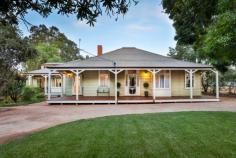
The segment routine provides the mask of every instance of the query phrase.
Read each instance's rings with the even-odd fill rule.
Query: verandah
[[[136,101],[145,100],[143,101],[149,100],[154,102],[163,101],[164,103],[165,99],[168,103],[171,99],[174,101],[218,101],[219,99],[218,75],[218,71],[209,70],[215,72],[216,76],[216,96],[214,99],[211,97],[194,97],[193,94],[193,86],[189,86],[189,98],[183,97],[175,98],[177,97],[161,97],[156,95],[156,75],[160,72],[166,69],[98,69],[100,70],[94,69],[89,69],[91,70],[85,69],[69,69],[71,70],[65,69],[52,69],[48,75],[48,78],[50,82],[51,74],[55,72],[57,72],[56,71],[61,73],[62,75],[69,71],[75,74],[75,88],[76,86],[75,93],[75,99],[71,99],[71,101],[79,103],[84,101],[84,96],[80,96],[79,93],[79,81],[80,75],[82,72],[89,71],[95,71],[93,70],[100,71],[108,71],[114,74],[115,78],[114,97],[110,97],[109,101],[110,100],[112,100],[112,103],[119,103],[118,99],[119,100],[130,100],[130,102],[133,102],[133,100],[138,100]],[[152,96],[147,98],[141,97],[135,99],[135,97],[130,96],[129,99],[122,99],[122,97],[118,98],[117,93],[117,75],[123,71],[125,70],[144,70],[150,72],[152,75],[152,86],[155,88],[152,88]],[[190,85],[193,85],[193,74],[199,70],[196,69],[185,69],[183,70],[189,74],[189,79]],[[51,92],[49,86],[50,88],[52,83],[48,82],[48,102],[52,104],[54,100],[55,102],[55,98],[51,98]],[[102,100],[97,97],[90,97],[91,102],[96,103],[102,103]],[[62,103],[67,101],[65,100],[67,99],[63,99],[63,93],[61,96],[62,98],[60,99],[59,99]],[[109,99],[103,99],[107,101]],[[178,70],[182,70],[184,69],[180,69]],[[88,100],[85,102],[89,102]]]

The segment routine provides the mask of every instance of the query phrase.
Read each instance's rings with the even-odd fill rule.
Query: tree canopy
[[[213,17],[216,13],[217,8],[218,0],[167,0],[163,0],[162,3],[164,9],[167,14],[169,14],[169,18],[173,20],[173,26],[174,26],[176,30],[176,34],[175,39],[175,41],[176,39],[178,44],[193,44],[200,36],[206,32],[206,28],[211,24],[212,20],[212,15]]]
[[[198,58],[196,55],[196,54],[191,46],[192,45],[176,45],[176,48],[169,48],[169,53],[167,55],[173,58],[186,61],[196,62]]]
[[[37,51],[28,43],[28,40],[24,39],[21,34],[19,30],[16,26],[6,25],[4,25],[0,24],[0,75],[0,91],[8,81],[9,83],[11,78],[16,72],[17,74],[18,69],[17,67],[21,62],[25,62],[29,59],[34,57],[37,55]]]
[[[104,12],[109,15],[114,15],[118,16],[120,14],[125,14],[128,10],[129,6],[137,3],[135,0],[94,0],[90,1],[86,0],[46,0],[48,1],[42,0],[20,0],[22,1],[16,0],[2,0],[0,6],[0,22],[6,23],[17,24],[21,20],[25,21],[25,15],[30,11],[34,11],[40,14],[41,16],[46,17],[54,11],[58,14],[65,15],[75,14],[79,20],[87,20],[88,24],[92,25],[96,22],[96,18]]]
[[[62,59],[64,61],[69,61],[82,58],[79,53],[79,50],[76,43],[67,38],[64,34],[60,32],[60,31],[57,27],[53,26],[48,28],[44,25],[40,25],[38,26],[32,26],[30,29],[30,33],[31,33],[28,38],[30,43],[31,43],[36,46],[39,44],[43,43],[48,45],[52,45],[54,47],[58,48],[58,54]]]
[[[56,47],[52,45],[48,45],[43,43],[41,43],[36,46],[35,45],[35,49],[39,52],[38,53],[37,57],[36,57],[32,59],[27,60],[25,66],[26,66],[26,70],[29,71],[33,70],[40,69],[40,68],[43,63],[52,62],[63,62],[63,60],[60,56],[59,53],[59,49]]]
[[[235,45],[236,29],[235,25],[236,23],[236,0],[197,0],[184,0],[186,1],[178,0],[163,0],[162,4],[165,11],[174,22],[173,26],[174,26],[176,30],[176,34],[175,39],[177,40],[177,44],[188,44],[192,45],[198,55],[206,59],[220,71],[225,72],[230,65],[234,65],[236,61],[236,43]]]
[[[210,25],[205,36],[202,39],[203,43],[199,48],[199,52],[209,58],[210,61],[215,67],[223,72],[225,72],[227,67],[225,66],[235,65],[236,63],[236,11],[232,12],[226,12],[217,16],[212,25]]]

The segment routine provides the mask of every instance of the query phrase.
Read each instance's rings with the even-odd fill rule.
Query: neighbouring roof
[[[31,75],[29,74],[40,75],[44,75],[49,73],[49,69],[45,68],[44,69],[40,69],[27,72],[24,74],[28,74]],[[53,74],[58,74],[58,72],[54,72]]]
[[[59,65],[64,63],[54,62],[47,62],[49,63],[45,63],[41,65],[41,69],[30,71],[29,71],[24,74],[27,74],[32,75],[30,74],[37,75],[44,75],[49,73],[49,69],[46,67],[50,66],[54,66]],[[58,72],[54,72],[53,74],[58,74]]]
[[[212,68],[212,66],[190,62],[175,59],[147,51],[135,48],[136,47],[124,47],[119,49],[102,54],[104,55],[88,58],[90,59],[82,60],[78,60],[67,62],[63,64],[51,66],[47,67],[49,68],[114,68],[114,61],[117,68]]]

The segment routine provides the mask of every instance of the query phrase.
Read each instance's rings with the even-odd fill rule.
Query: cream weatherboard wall
[[[151,82],[153,81],[152,77],[152,73],[151,73],[148,71],[143,70],[141,71],[140,71],[138,75],[139,75],[140,93],[141,96],[144,96],[144,92],[147,91],[148,91],[148,95],[151,96],[152,96],[153,83]],[[149,86],[146,90],[146,87],[145,89],[143,85],[145,82],[149,84]]]
[[[187,89],[185,86],[185,71],[181,70],[171,71],[171,95],[174,96],[188,96],[190,95],[190,91],[188,87]],[[201,73],[198,71],[194,73],[194,80],[193,95],[196,96],[201,96]]]
[[[99,71],[84,71],[82,74],[82,78],[81,85],[83,88],[83,96],[97,96],[97,90],[100,85],[99,84]],[[110,96],[114,96],[115,93],[114,92],[115,83],[114,82],[114,74],[108,71],[104,71],[104,72],[109,74],[109,80],[110,78],[108,85],[109,83],[110,94],[109,94]]]
[[[98,80],[98,71],[86,71],[82,73],[82,79],[83,95],[86,96],[97,96]]]
[[[171,71],[170,76],[171,79],[170,84],[170,88],[164,89],[162,89],[156,88],[156,96],[189,96],[190,93],[188,88],[185,88],[185,71],[180,70],[182,71]],[[99,71],[86,71],[82,73],[82,80],[81,85],[83,88],[83,95],[86,96],[97,96],[97,90],[99,86]],[[149,71],[142,70],[138,72],[140,89],[140,96],[144,96],[144,91],[148,90],[149,96],[152,96],[153,82],[152,84],[153,79],[152,75]],[[201,94],[201,75],[199,71],[197,71],[194,75],[194,82],[193,95],[196,96],[200,96]],[[125,92],[126,80],[125,71],[123,71],[119,73],[117,77],[117,81],[121,84],[121,87],[117,90],[120,92],[120,96],[125,96]],[[109,82],[110,96],[114,96],[115,94],[114,89],[115,91],[114,74],[108,71],[107,72],[109,75],[110,80]],[[143,85],[145,82],[149,83],[149,88],[147,89],[144,88]]]
[[[65,81],[65,89],[64,93],[66,96],[70,96],[74,95],[73,90],[74,76],[70,76],[72,77],[68,76],[63,79],[65,79],[64,83]]]

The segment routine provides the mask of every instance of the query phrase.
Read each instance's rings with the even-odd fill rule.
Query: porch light
[[[72,73],[68,73],[66,74],[68,77],[72,77],[74,75]]]

